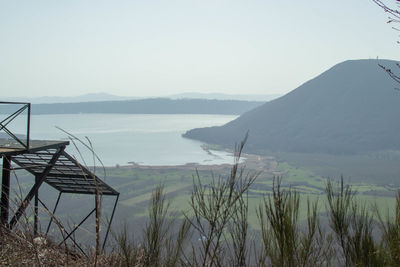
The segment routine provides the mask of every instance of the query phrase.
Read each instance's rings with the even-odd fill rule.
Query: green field
[[[126,168],[113,168],[108,170],[108,182],[121,192],[121,196],[120,207],[131,212],[128,218],[135,218],[146,216],[147,212],[146,208],[151,195],[152,190],[159,184],[163,184],[167,199],[171,201],[171,210],[178,212],[189,212],[189,201],[193,183],[193,178],[196,174],[196,169],[191,170],[176,168],[156,169]],[[292,189],[300,193],[301,203],[300,215],[302,219],[306,219],[307,203],[307,199],[314,201],[318,201],[319,209],[321,213],[325,212],[326,204],[325,188],[328,178],[318,174],[313,168],[296,166],[292,163],[280,160],[275,172],[266,171],[262,172],[249,190],[250,224],[257,228],[257,220],[255,210],[262,201],[263,197],[271,193],[274,178],[274,174],[278,173],[282,180],[281,184],[281,188],[285,190]],[[384,184],[379,180],[375,183],[368,179],[364,180],[347,178],[343,175],[345,183],[351,186],[356,193],[356,198],[370,207],[371,212],[377,207],[384,214],[389,211],[393,210],[396,194],[398,187],[392,184]],[[229,169],[219,170],[213,170],[210,166],[210,170],[205,170],[199,171],[202,183],[205,184],[209,183],[212,175],[216,176],[227,177]],[[330,178],[334,184],[340,180],[340,176]],[[253,173],[258,170],[247,169],[248,172]]]

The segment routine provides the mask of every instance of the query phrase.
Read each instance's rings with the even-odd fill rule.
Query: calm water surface
[[[180,137],[183,133],[192,128],[222,125],[238,117],[237,116],[227,115],[197,115],[186,114],[182,115],[138,114],[65,114],[61,115],[36,115],[31,117],[31,139],[48,139],[52,140],[67,139],[68,135],[55,127],[57,126],[83,140],[88,137],[92,143],[95,151],[106,166],[127,165],[129,161],[144,165],[177,165],[189,163],[211,164],[232,163],[233,159],[231,154],[224,152],[212,151],[211,155],[201,148],[202,143]],[[88,165],[93,165],[91,153],[81,145],[78,145]],[[66,150],[72,154],[76,155],[79,161],[82,161],[71,143]]]

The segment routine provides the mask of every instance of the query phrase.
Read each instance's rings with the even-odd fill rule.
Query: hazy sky
[[[348,59],[375,58],[400,59],[400,48],[398,44],[398,33],[387,23],[387,15],[370,0],[347,0],[325,1],[317,0],[295,1],[247,0],[163,0],[90,1],[78,0],[50,1],[30,0],[22,1],[0,0],[0,97],[21,96],[66,96],[100,92],[126,96],[150,96],[189,92],[217,92],[237,94],[255,94],[286,93],[338,63]]]

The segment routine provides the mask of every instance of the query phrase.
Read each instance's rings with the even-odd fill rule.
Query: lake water
[[[227,115],[202,115],[181,114],[177,115],[163,114],[64,114],[60,115],[31,115],[31,139],[66,140],[68,135],[55,127],[57,126],[83,140],[88,137],[93,145],[95,151],[105,166],[126,165],[130,162],[135,162],[142,165],[179,165],[189,163],[212,164],[233,163],[233,158],[230,153],[213,150],[211,155],[201,148],[202,143],[197,141],[184,138],[180,135],[192,128],[222,125],[238,117],[237,116]],[[93,165],[91,153],[77,142],[88,165]],[[68,152],[75,155],[79,161],[82,161],[71,142],[67,149]],[[20,120],[15,123],[14,129],[23,128],[24,121]]]

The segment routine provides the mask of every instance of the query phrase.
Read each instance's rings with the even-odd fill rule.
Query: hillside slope
[[[241,140],[247,131],[249,131],[247,149],[253,152],[274,151],[309,152],[319,152],[340,154],[389,149],[400,149],[400,91],[393,89],[398,85],[379,67],[378,63],[388,66],[394,66],[395,61],[382,60],[350,60],[336,65],[322,74],[300,86],[286,95],[258,107],[244,114],[237,119],[223,126],[190,130],[183,136],[215,144],[225,145],[229,147]]]

